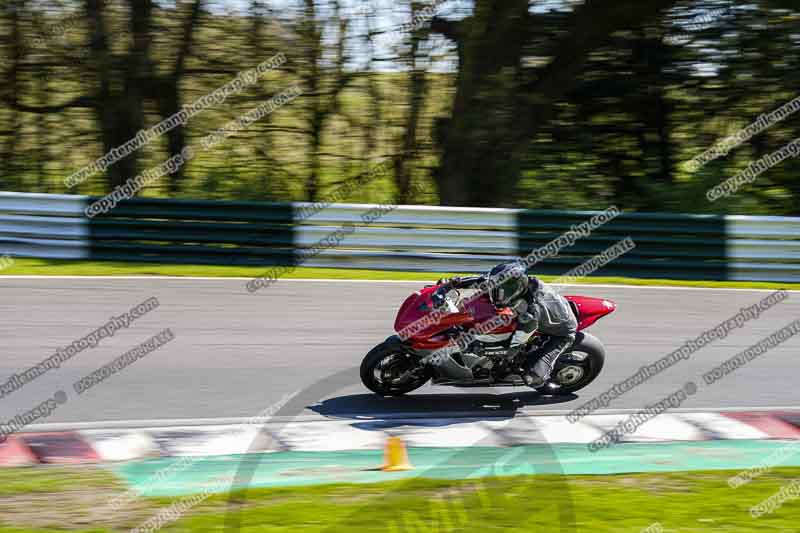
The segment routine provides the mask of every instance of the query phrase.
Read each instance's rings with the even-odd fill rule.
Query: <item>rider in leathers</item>
[[[511,360],[523,349],[536,330],[550,337],[536,354],[544,354],[532,364],[535,357],[529,356],[522,378],[529,387],[538,388],[546,383],[559,356],[571,347],[576,338],[577,320],[570,307],[569,302],[552,288],[534,276],[528,276],[525,267],[518,262],[500,264],[493,268],[487,276],[448,279],[436,292],[440,298],[451,288],[469,288],[488,281],[496,285],[489,294],[494,305],[499,308],[511,307],[517,315],[517,328],[512,336],[506,357]]]

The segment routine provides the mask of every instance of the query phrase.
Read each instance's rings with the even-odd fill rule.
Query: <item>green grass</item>
[[[365,485],[331,485],[254,490],[237,493],[235,508],[241,515],[241,533],[310,531],[317,532],[488,532],[573,531],[577,533],[638,532],[658,521],[666,532],[688,532],[709,531],[728,533],[760,531],[800,531],[797,520],[800,502],[787,499],[776,511],[754,520],[748,510],[800,475],[800,468],[783,468],[770,471],[738,489],[728,488],[727,479],[736,472],[715,471],[603,476],[525,476],[456,481],[418,479]],[[40,481],[50,480],[50,492],[44,500],[39,482],[25,486],[12,484],[0,499],[0,533],[20,533],[70,531],[121,532],[140,524],[177,500],[145,499],[112,512],[102,512],[105,503],[122,489],[105,474],[93,468],[50,468],[38,470],[9,468],[0,475],[0,483],[37,475]],[[222,531],[228,509],[228,495],[213,495],[192,507],[176,521],[161,529],[168,533]],[[576,527],[561,527],[561,517]]]
[[[111,489],[121,486],[114,475],[104,470],[96,469],[87,470],[57,467],[45,467],[43,468],[24,468],[0,469],[0,498],[21,494],[43,494],[64,491],[79,485],[85,488],[100,490]]]
[[[263,275],[267,271],[268,267],[197,265],[178,265],[151,263],[135,263],[92,261],[50,260],[21,258],[15,260],[13,265],[0,271],[0,275],[73,276],[172,276],[221,277],[249,278]],[[407,272],[347,269],[300,267],[282,277],[289,279],[337,279],[370,280],[395,280],[428,282],[444,277],[450,277],[459,274],[435,272]],[[743,282],[737,281],[699,281],[613,277],[592,277],[576,280],[575,283],[590,284],[619,284],[643,286],[663,286],[720,288],[780,289],[800,290],[800,283]],[[553,281],[559,276],[540,276],[545,281]]]
[[[0,275],[81,276],[147,276],[151,275],[166,276],[226,277],[247,278],[263,275],[269,267],[209,265],[180,265],[149,263],[136,263],[92,261],[51,260],[33,259],[15,259],[14,265],[0,271]],[[399,272],[347,269],[337,269],[300,267],[282,277],[289,279],[352,279],[429,281],[454,274],[417,272]]]

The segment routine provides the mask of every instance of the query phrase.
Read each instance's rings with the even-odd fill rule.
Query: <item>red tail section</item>
[[[578,319],[578,329],[579,331],[592,325],[601,318],[615,311],[616,307],[615,303],[609,300],[582,296],[564,296],[575,308]]]

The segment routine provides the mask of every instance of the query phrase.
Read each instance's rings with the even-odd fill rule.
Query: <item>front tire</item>
[[[535,389],[540,393],[550,395],[564,395],[571,394],[589,385],[600,373],[604,365],[605,357],[605,349],[601,341],[592,335],[587,333],[579,332],[573,345],[568,352],[559,357],[552,372],[550,381],[542,387]]]
[[[419,369],[406,379],[402,379],[406,374],[416,368],[417,364],[413,357],[409,354],[397,337],[391,337],[374,348],[365,356],[360,367],[360,376],[363,384],[371,391],[382,396],[399,396],[417,389],[426,383],[432,377],[427,369]]]

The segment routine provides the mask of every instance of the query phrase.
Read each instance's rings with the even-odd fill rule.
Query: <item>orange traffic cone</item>
[[[385,448],[384,464],[381,468],[382,471],[388,472],[392,472],[412,470],[413,468],[409,460],[406,447],[404,443],[399,437],[392,436],[388,438]]]

